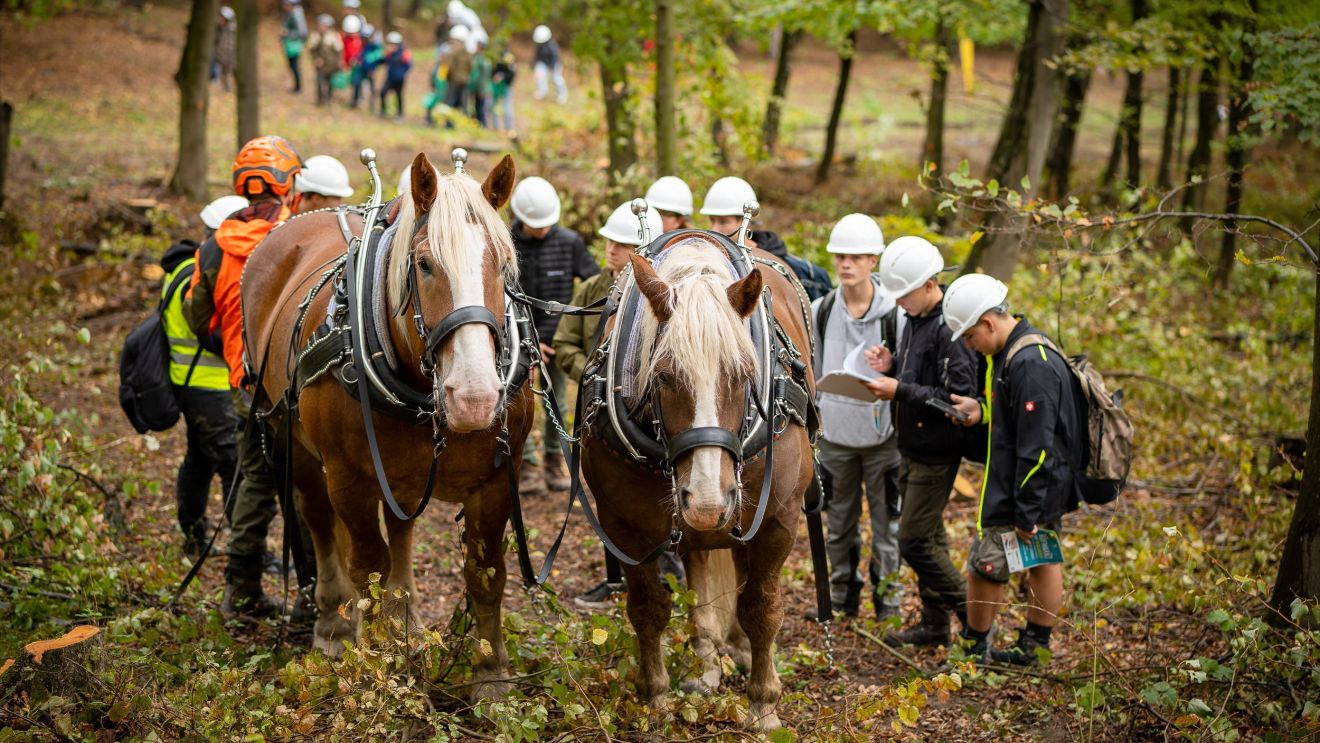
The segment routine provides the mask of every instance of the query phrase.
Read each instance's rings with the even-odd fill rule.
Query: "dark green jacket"
[[[600,315],[565,315],[561,319],[554,335],[552,345],[555,351],[554,361],[573,381],[579,381],[589,357],[594,348],[588,348],[595,336],[600,320]],[[572,295],[570,303],[576,306],[588,305],[606,296],[614,282],[615,276],[606,270],[582,281]]]

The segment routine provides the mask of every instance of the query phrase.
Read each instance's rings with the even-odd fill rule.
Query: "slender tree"
[[[944,19],[941,15],[936,23],[934,38],[936,47],[933,53],[931,76],[931,87],[927,110],[925,134],[920,168],[927,168],[930,163],[935,167],[928,172],[933,176],[938,176],[943,171],[944,147],[944,125],[950,62],[954,48],[954,37]]]
[[[777,55],[773,83],[762,125],[761,150],[764,155],[773,156],[779,133],[781,113],[784,99],[786,95],[790,76],[792,51],[802,32],[782,26],[781,38]]]
[[[197,0],[192,5],[186,40],[175,80],[180,92],[180,106],[178,136],[178,153],[175,168],[169,183],[169,190],[195,201],[203,201],[206,197],[207,153],[207,117],[209,106],[209,71],[211,55],[215,42],[218,0]]]
[[[815,183],[820,184],[827,180],[837,144],[837,134],[851,73],[853,60],[856,50],[857,29],[850,31],[846,47],[839,52],[840,63],[838,80],[827,127],[825,147],[815,175]]]
[[[1127,185],[1133,189],[1141,184],[1141,168],[1140,147],[1142,139],[1140,131],[1143,105],[1143,90],[1144,76],[1143,67],[1139,66],[1133,70],[1129,70],[1123,106],[1123,124],[1126,149]],[[1131,0],[1132,15],[1134,24],[1146,17],[1147,11],[1146,0]]]
[[[1064,91],[1058,124],[1054,133],[1047,165],[1048,176],[1047,191],[1053,198],[1064,198],[1069,194],[1071,170],[1079,124],[1084,107],[1085,98],[1091,79],[1091,70],[1085,67],[1070,68],[1064,78]]]
[[[237,0],[236,58],[237,118],[237,147],[241,148],[245,143],[260,135],[259,29],[260,16],[256,0]]]
[[[1224,211],[1230,214],[1238,213],[1241,208],[1244,174],[1250,145],[1248,88],[1254,75],[1254,54],[1250,44],[1240,46],[1236,52],[1238,56],[1233,71],[1233,91],[1231,95],[1225,153],[1226,165],[1228,170]],[[1229,222],[1224,232],[1215,277],[1215,285],[1221,288],[1227,287],[1236,258],[1237,222]],[[1258,0],[1250,0],[1252,15],[1248,20],[1248,32],[1253,31]]]
[[[656,0],[655,49],[656,74],[655,81],[654,110],[656,134],[656,163],[657,175],[675,174],[678,170],[675,95],[674,39],[673,26],[673,0]]]
[[[1203,180],[1207,176],[1211,160],[1211,147],[1218,130],[1219,71],[1221,60],[1216,54],[1206,60],[1199,77],[1197,89],[1197,130],[1195,143],[1188,157],[1187,181]],[[1182,206],[1185,211],[1200,211],[1205,201],[1205,184],[1197,182],[1185,188]],[[1183,220],[1184,231],[1190,232],[1191,220]]]
[[[1160,156],[1157,169],[1156,184],[1159,189],[1166,191],[1172,186],[1172,164],[1174,153],[1174,141],[1177,124],[1179,101],[1181,97],[1181,80],[1182,72],[1179,67],[1171,65],[1168,69],[1168,85],[1166,93],[1165,114],[1162,131]]]

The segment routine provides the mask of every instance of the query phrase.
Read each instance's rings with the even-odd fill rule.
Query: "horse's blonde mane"
[[[728,298],[727,289],[732,282],[727,257],[718,246],[698,238],[689,238],[672,247],[656,273],[671,287],[674,300],[670,319],[657,340],[658,322],[653,312],[642,312],[639,340],[639,379],[649,386],[656,365],[665,358],[671,361],[681,382],[693,391],[706,388],[712,380],[725,376],[736,379],[748,376],[755,371],[755,350],[744,320],[733,308]]]
[[[486,200],[477,181],[465,173],[438,175],[437,197],[426,219],[429,251],[437,266],[450,277],[463,276],[473,256],[463,248],[468,240],[467,225],[472,224],[492,242],[506,281],[515,281],[518,269],[511,235],[508,227]],[[389,255],[388,286],[390,304],[397,307],[402,300],[413,246],[398,249],[396,244]],[[417,217],[414,200],[406,195],[398,218],[397,240],[405,240],[415,232]]]

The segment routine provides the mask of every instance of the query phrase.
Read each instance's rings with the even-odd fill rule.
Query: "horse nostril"
[[[687,510],[689,506],[691,495],[692,495],[690,490],[685,488],[680,491],[680,506],[682,510]]]

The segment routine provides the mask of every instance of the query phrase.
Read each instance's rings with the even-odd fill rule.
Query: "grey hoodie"
[[[862,318],[852,318],[841,295],[834,301],[823,341],[819,336],[820,328],[814,327],[816,350],[814,367],[817,379],[843,366],[844,357],[861,343],[871,346],[882,344],[881,318],[896,307],[894,300],[883,297],[878,290],[880,282],[878,274],[872,274],[871,279],[875,289],[870,306]],[[878,446],[894,435],[891,407],[887,400],[868,403],[833,394],[820,394],[818,399],[824,439],[832,444],[858,448]],[[899,312],[897,329],[900,339],[906,322],[905,313]],[[813,324],[820,305],[829,295],[812,302]],[[897,339],[890,339],[890,347],[897,349]]]

